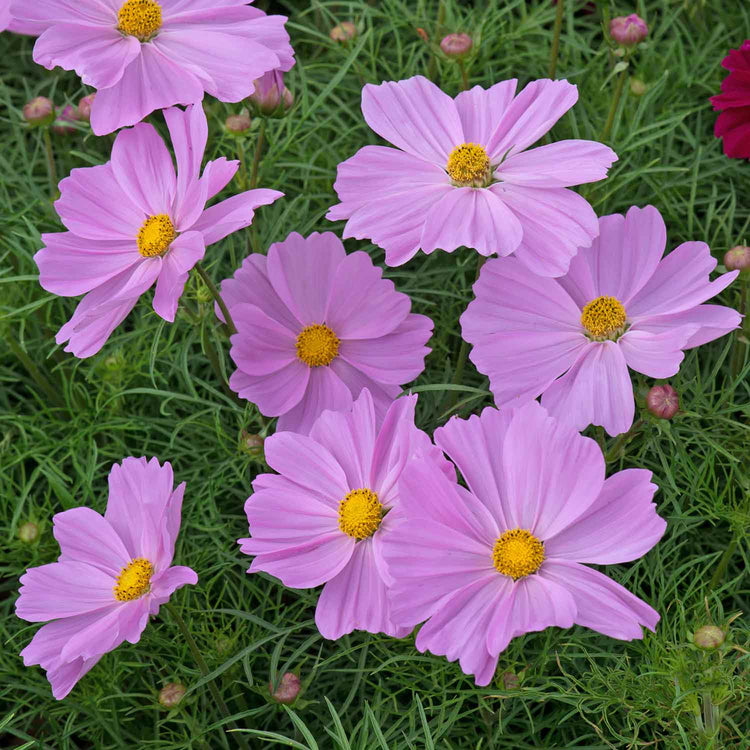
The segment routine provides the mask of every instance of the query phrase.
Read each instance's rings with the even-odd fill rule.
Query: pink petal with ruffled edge
[[[242,303],[232,307],[232,316],[239,333],[232,337],[231,356],[243,372],[255,376],[264,376],[277,372],[291,363],[297,361],[295,344],[296,336],[287,328],[266,315],[258,306]]]
[[[266,416],[281,416],[297,405],[304,398],[310,377],[310,368],[296,358],[282,369],[268,375],[258,376],[248,374],[238,369],[230,376],[229,385],[239,396],[257,405],[259,410]],[[277,429],[281,429],[277,424]]]
[[[339,356],[331,362],[330,367],[351,392],[353,400],[358,398],[364,388],[368,389],[373,400],[377,421],[381,423],[388,409],[402,390],[401,385],[390,385],[378,382]]]
[[[690,339],[700,328],[696,325],[683,325],[657,334],[642,330],[636,325],[626,332],[617,342],[625,358],[627,365],[632,369],[653,378],[667,378],[676,374],[684,357],[682,350]]]
[[[495,84],[486,90],[479,86],[475,86],[471,89],[459,93],[454,102],[462,124],[464,141],[484,146],[488,145],[493,134],[501,121],[514,97],[517,85],[517,79],[509,79]]]
[[[684,325],[695,325],[700,327],[681,348],[689,349],[711,341],[724,335],[739,327],[743,317],[735,310],[724,306],[704,304],[683,312],[669,315],[650,317],[638,323],[638,330],[645,331],[656,334],[671,330],[675,327],[680,327]]]
[[[205,248],[203,235],[196,231],[189,231],[179,235],[171,245],[167,253],[162,260],[162,265],[157,282],[153,300],[153,309],[161,317],[169,322],[174,322],[177,307],[190,271],[205,255]]]

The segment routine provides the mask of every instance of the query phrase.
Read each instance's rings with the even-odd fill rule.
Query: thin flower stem
[[[600,136],[599,140],[604,141],[608,138],[613,126],[615,117],[628,75],[627,67],[620,72],[612,100],[607,120],[604,128]]]
[[[250,181],[249,189],[254,189],[257,184],[259,164],[264,143],[266,123],[265,118],[262,118],[258,133]]]
[[[738,312],[744,316],[741,327],[734,333],[734,343],[731,357],[730,372],[732,378],[736,378],[740,372],[745,358],[745,354],[748,347],[747,339],[750,334],[750,316],[746,315],[750,307],[750,275],[746,272],[741,272],[739,277],[740,285],[740,302]]]
[[[176,609],[170,602],[166,602],[163,606],[167,609],[177,625],[183,636],[198,666],[201,673],[204,677],[209,674],[209,669],[199,649],[181,616]],[[231,714],[218,689],[214,681],[212,680],[207,683],[213,699],[226,719],[230,718]],[[245,750],[250,750],[246,739],[241,733],[234,733],[238,744]],[[233,729],[237,729],[236,724],[232,721],[228,721],[228,725]]]
[[[564,9],[564,0],[557,0],[556,14],[553,34],[553,38],[548,74],[548,78],[555,79],[559,52],[560,38]]]
[[[247,188],[247,183],[248,177],[246,160],[245,155],[244,143],[238,139],[237,155],[239,163],[239,182],[241,191],[245,191]]]
[[[624,452],[626,446],[635,436],[640,430],[643,424],[643,420],[639,419],[632,426],[629,431],[620,435],[610,450],[605,453],[605,462],[610,463],[620,458]]]
[[[458,63],[460,68],[462,80],[462,90],[466,91],[469,87],[469,83],[465,64],[463,59],[459,58]]]
[[[36,365],[10,331],[5,330],[4,338],[11,350],[25,368],[33,380],[51,401],[56,406],[64,407],[65,405],[59,394],[42,372],[40,368]]]
[[[737,546],[737,540],[735,536],[727,546],[715,570],[710,582],[709,587],[710,590],[715,590],[720,583],[726,571],[729,562],[734,553]]]
[[[222,371],[217,350],[212,341],[210,332],[207,326],[202,327],[201,337],[204,349],[214,372],[225,394],[243,408],[245,404],[231,388],[225,378]]]
[[[54,155],[50,131],[50,127],[43,127],[43,136],[45,144],[50,185],[50,191],[51,199],[55,200],[57,196],[57,181]]]
[[[238,332],[237,331],[229,310],[221,296],[218,289],[203,268],[199,261],[194,265],[194,268],[208,288],[211,294],[221,310],[225,320],[227,332],[230,336]]]

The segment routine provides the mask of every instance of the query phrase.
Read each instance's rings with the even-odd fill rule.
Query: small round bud
[[[19,527],[18,536],[21,542],[28,544],[35,542],[38,538],[39,534],[38,526],[32,522],[26,522]]]
[[[416,30],[417,35],[425,42],[429,42],[429,37],[425,30],[421,27],[417,27]]]
[[[502,680],[504,689],[509,690],[513,690],[519,688],[520,684],[520,680],[518,676],[512,672],[504,672],[502,676]]]
[[[238,114],[231,115],[226,119],[225,126],[230,133],[237,135],[242,134],[249,130],[251,125],[251,119],[247,111],[244,110]]]
[[[671,386],[667,384],[654,386],[649,390],[646,399],[648,411],[653,415],[661,419],[670,419],[675,416],[679,409],[679,396],[676,390]]]
[[[273,700],[279,703],[290,704],[294,702],[299,694],[301,686],[299,677],[295,673],[287,672],[281,678],[275,691],[274,690],[273,681],[269,682],[269,692]]]
[[[66,105],[51,128],[53,132],[59,135],[67,135],[75,132],[76,128],[68,123],[73,123],[77,118],[77,112],[72,105]]]
[[[473,41],[470,36],[464,33],[456,33],[448,35],[441,40],[440,47],[444,54],[452,58],[458,58],[467,54],[471,49],[473,45]]]
[[[721,646],[725,639],[725,635],[721,628],[713,625],[707,625],[699,628],[694,634],[694,644],[700,648],[707,650],[712,650]]]
[[[636,78],[631,78],[630,83],[630,90],[633,95],[637,96],[641,96],[647,91],[647,87],[645,83],[641,80]]]
[[[158,699],[160,704],[166,708],[171,709],[177,706],[182,700],[186,692],[184,684],[171,682],[167,684],[160,690]]]
[[[344,21],[331,29],[329,33],[330,38],[334,41],[343,43],[354,39],[357,35],[357,29],[354,23],[350,21]]]
[[[255,434],[251,434],[244,430],[241,431],[241,449],[245,452],[254,457],[262,457],[264,453],[264,439],[261,435]]]
[[[618,43],[625,46],[634,46],[643,40],[648,35],[648,28],[644,20],[640,18],[636,13],[625,17],[616,17],[611,20],[610,25],[610,33],[613,39]]]
[[[43,126],[51,124],[55,118],[55,108],[53,102],[49,99],[45,97],[39,96],[28,102],[23,108],[23,117],[31,126]]]
[[[746,271],[750,270],[750,247],[739,245],[730,249],[724,256],[724,265],[728,272],[735,270]]]
[[[90,94],[80,99],[77,109],[77,115],[79,120],[87,122],[90,122],[91,108],[96,94]]]

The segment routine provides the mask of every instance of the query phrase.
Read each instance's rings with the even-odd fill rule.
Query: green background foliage
[[[242,506],[263,460],[244,451],[241,434],[272,431],[251,404],[239,403],[221,389],[205,355],[213,346],[228,374],[233,369],[204,285],[192,276],[173,326],[154,315],[148,294],[97,355],[80,361],[54,345],[54,334],[77,304],[41,290],[32,258],[44,232],[62,230],[51,203],[43,138],[23,123],[20,108],[33,95],[51,96],[60,107],[87,94],[73,73],[36,67],[31,58],[33,40],[3,33],[0,39],[0,204],[0,608],[0,746],[51,750],[221,748],[237,746],[175,624],[163,609],[136,645],[126,644],[102,659],[62,703],[53,699],[41,668],[25,668],[18,655],[37,628],[12,615],[19,577],[27,567],[55,561],[59,550],[50,532],[54,513],[83,504],[105,511],[109,467],[124,456],[156,456],[172,463],[177,481],[187,481],[182,530],[174,562],[193,566],[201,580],[172,597],[202,650],[214,681],[252,747],[408,750],[414,748],[748,748],[748,628],[741,617],[730,623],[726,648],[707,654],[691,645],[691,631],[709,622],[724,626],[748,605],[749,428],[747,339],[732,335],[688,353],[674,384],[684,411],[671,422],[657,423],[646,415],[641,429],[626,441],[608,440],[590,428],[610,454],[609,473],[627,467],[648,467],[660,488],[655,500],[669,527],[661,543],[637,563],[606,567],[606,572],[663,613],[656,633],[629,644],[583,629],[551,629],[515,639],[501,656],[495,683],[481,690],[452,663],[414,650],[413,637],[400,640],[357,632],[334,643],[321,639],[312,620],[318,591],[290,591],[265,574],[251,576],[234,540],[248,533]],[[438,2],[393,0],[337,2],[290,0],[275,5],[286,14],[298,62],[286,79],[297,100],[288,118],[269,121],[258,186],[282,189],[287,197],[258,211],[254,226],[209,248],[204,264],[213,280],[228,277],[252,248],[261,252],[290,233],[342,229],[324,219],[338,163],[378,137],[364,124],[359,105],[362,84],[429,74],[452,96],[461,88],[459,68],[435,51],[441,33],[468,31],[477,41],[467,69],[472,86],[516,76],[521,84],[547,75],[555,6],[547,1],[443,2],[444,16],[438,29]],[[626,89],[608,141],[620,156],[606,181],[581,188],[600,215],[654,203],[667,220],[669,249],[686,240],[706,240],[716,257],[750,236],[750,166],[724,157],[712,131],[715,117],[707,98],[719,90],[724,54],[750,36],[750,7],[741,0],[648,0],[637,4],[600,2],[594,15],[581,12],[584,3],[566,0],[557,75],[579,85],[580,101],[552,130],[552,138],[599,138],[611,104],[616,60],[603,35],[603,17],[639,11],[652,32],[633,57],[629,73],[647,85],[642,97]],[[405,266],[384,272],[436,325],[425,372],[417,381],[419,425],[430,432],[452,413],[447,393],[461,341],[458,318],[470,299],[476,254],[465,250],[417,257]],[[108,160],[112,137],[97,138],[82,124],[74,135],[53,137],[58,175]],[[206,99],[210,131],[207,158],[240,154],[251,161],[260,122],[239,141],[224,131],[223,121],[240,107]],[[464,416],[491,403],[487,380],[468,363],[454,410]],[[268,679],[289,669],[300,674],[306,691],[290,710],[268,701]],[[162,685],[179,679],[189,690],[178,709],[164,710],[156,699]],[[345,47],[330,41],[327,31],[340,20],[354,20],[361,35]],[[28,520],[38,524],[41,536],[31,545],[18,540],[18,528]],[[363,249],[382,265],[383,250],[363,242],[346,241],[348,250]],[[720,297],[723,304],[740,306],[741,284],[736,282]],[[635,379],[640,410],[650,379]],[[432,42],[420,40],[415,28],[424,27]],[[165,133],[162,117],[148,118]],[[238,178],[224,192],[241,190]]]

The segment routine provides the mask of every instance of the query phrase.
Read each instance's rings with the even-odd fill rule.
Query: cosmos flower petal
[[[207,163],[201,179],[207,182],[207,199],[210,199],[227,186],[239,169],[240,163],[238,159],[229,160],[225,157],[221,157]]]
[[[330,367],[343,383],[349,388],[353,399],[358,398],[363,389],[367,389],[372,397],[378,424],[382,423],[388,409],[402,390],[399,385],[391,385],[380,382],[370,377],[357,367],[350,364],[341,357],[337,357],[331,362]]]
[[[722,138],[722,142],[724,153],[727,157],[745,159],[750,157],[750,110],[750,106],[730,108],[724,111],[719,115],[715,124],[714,133],[715,137]]]
[[[72,2],[68,0],[37,0],[33,3],[29,3],[24,0],[12,0],[11,12],[14,17],[23,20],[34,21],[50,25],[68,22],[74,18],[84,25],[111,25],[113,19],[111,7],[113,3],[108,4],[99,0],[76,0]]]
[[[532,273],[549,277],[559,277],[567,272],[572,258],[578,253],[580,247],[588,247],[599,232],[596,215],[587,201],[574,191],[563,188],[543,188],[497,183],[490,188],[515,215],[523,227],[523,239],[515,250],[515,255]]]
[[[82,83],[102,90],[118,83],[129,65],[141,54],[141,44],[135,37],[122,35],[110,26],[92,26],[74,23],[62,23],[46,29],[39,38],[34,48],[33,56],[35,62],[50,70],[57,66],[67,70],[75,70],[81,78]]]
[[[258,307],[245,303],[240,303],[232,308],[232,316],[239,332],[232,337],[231,357],[236,361],[243,360],[243,371],[249,375],[262,376],[277,372],[291,363],[297,361],[295,347],[295,337],[289,330],[268,316]]]
[[[445,655],[449,662],[457,660],[465,674],[473,674],[477,685],[484,686],[490,683],[497,667],[497,655],[491,655],[486,647],[484,637],[495,610],[504,608],[509,595],[508,584],[493,571],[487,576],[479,579],[459,590],[443,603],[442,608],[431,617],[421,628],[416,640],[416,648],[423,652],[427,650],[435,654]]]
[[[398,637],[407,635],[411,628],[399,627],[392,622],[390,606],[387,596],[387,589],[377,570],[374,547],[371,538],[354,545],[352,556],[346,565],[337,575],[326,582],[318,601],[315,614],[316,626],[325,639],[335,640],[356,629]]]
[[[434,84],[422,76],[415,76],[407,80],[396,82],[385,82],[379,85],[365,84],[362,93],[362,111],[367,124],[379,135],[402,150],[444,167],[453,148],[465,141],[461,123],[454,101]]]
[[[496,253],[504,257],[516,250],[524,236],[524,230],[518,218],[495,192],[488,190],[463,187],[450,190],[431,208],[426,217],[420,241],[421,249],[428,254],[439,248],[450,252],[461,246],[471,247],[484,256]]]
[[[503,442],[502,460],[505,495],[506,516],[511,528],[527,529],[540,539],[546,539],[569,525],[592,505],[601,491],[605,474],[605,463],[600,448],[594,440],[579,435],[576,429],[554,419],[534,400],[514,412]],[[576,472],[569,470],[575,465]]]
[[[515,95],[517,84],[517,79],[509,79],[495,84],[486,90],[480,86],[476,86],[466,91],[459,93],[455,100],[455,105],[462,123],[464,141],[481,145],[487,145]]]
[[[652,500],[658,487],[651,482],[652,472],[641,469],[628,469],[616,473],[605,480],[601,493],[588,510],[571,525],[545,540],[545,553],[549,560],[563,559],[578,562],[598,564],[609,564],[629,562],[645,555],[662,537],[666,528],[666,523],[656,512],[656,507]]]
[[[691,337],[699,330],[699,326],[687,324],[673,327],[660,333],[651,333],[634,326],[619,339],[618,343],[629,368],[653,378],[667,378],[676,374],[684,357],[683,351]]]
[[[629,319],[635,322],[640,319],[658,315],[679,313],[706,301],[726,288],[738,275],[739,271],[725,273],[713,282],[708,281],[708,276],[718,263],[704,242],[684,242],[661,260],[652,276],[628,304],[627,311]]]
[[[665,332],[684,325],[694,325],[699,327],[682,348],[689,349],[714,340],[734,330],[740,326],[743,317],[735,310],[725,306],[703,304],[688,310],[675,314],[650,317],[638,323],[638,330],[655,334]]]
[[[42,234],[44,247],[35,254],[34,259],[39,269],[39,283],[46,290],[61,296],[74,296],[86,293],[143,260],[134,240],[93,240],[80,237],[71,232]]]
[[[632,387],[624,355],[615,342],[591,342],[583,351],[578,360],[565,375],[554,382],[542,395],[542,404],[552,416],[569,424],[577,430],[582,430],[590,424],[602,425],[609,435],[614,436],[628,431],[632,425],[635,407]]]
[[[170,253],[163,259],[162,268],[158,277],[153,300],[153,309],[160,317],[169,322],[174,322],[179,301],[188,277],[188,272],[181,270],[178,258],[175,254]],[[188,234],[194,235],[191,241],[185,239],[185,235],[180,235],[181,247],[191,253],[199,254],[201,258],[205,251],[202,235],[197,232]]]
[[[575,623],[620,640],[642,639],[643,635],[642,626],[654,631],[660,617],[654,609],[619,584],[601,573],[574,562],[555,561],[548,562],[544,570],[544,577],[547,582],[554,581],[565,587],[573,597],[576,607]]]
[[[174,591],[186,585],[193,585],[198,583],[198,576],[191,568],[184,566],[171,566],[160,575],[153,580],[151,592],[149,614],[154,615],[158,614],[160,605],[168,601]]]
[[[235,370],[230,377],[229,382],[230,387],[241,397],[256,404],[261,412],[268,416],[277,416],[285,413],[296,406],[304,398],[310,377],[310,369],[296,358],[280,370],[267,375],[258,376],[249,374],[240,369]]]
[[[134,128],[119,131],[112,149],[111,163],[114,175],[121,188],[146,215],[168,214],[174,197],[176,188],[176,177],[172,159],[163,140],[152,125],[145,123],[139,123]]]
[[[177,195],[184,195],[189,185],[197,180],[200,176],[200,168],[208,137],[208,123],[202,106],[190,104],[183,110],[177,107],[171,107],[162,111],[168,128],[177,163]]]
[[[125,639],[121,631],[132,616],[134,608],[147,619],[148,609],[143,600],[139,600],[126,607],[117,602],[115,606],[101,612],[85,627],[81,628],[67,640],[60,653],[61,661],[65,662],[80,658],[91,658],[105,652],[109,652],[121,644]]]
[[[197,77],[189,70],[181,66],[165,55],[152,44],[143,44],[138,55],[124,71],[118,82],[112,86],[98,90],[91,109],[91,128],[96,135],[105,135],[121,127],[136,124],[154,110],[167,108],[177,104],[189,105],[203,100],[203,87]]]
[[[595,141],[577,140],[565,140],[537,147],[511,156],[498,167],[495,174],[502,180],[512,184],[548,188],[563,188],[604,179],[611,164],[617,160],[617,155],[608,147]]]

